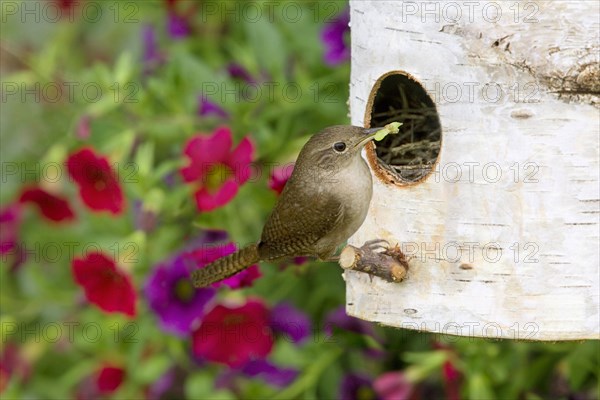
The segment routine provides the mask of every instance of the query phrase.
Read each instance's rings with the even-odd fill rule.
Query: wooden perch
[[[400,282],[406,277],[409,266],[408,261],[398,245],[392,248],[387,248],[382,252],[375,252],[376,248],[368,243],[360,248],[349,245],[344,248],[340,255],[339,262],[340,266],[344,269],[359,271],[375,276],[379,277],[389,282]]]

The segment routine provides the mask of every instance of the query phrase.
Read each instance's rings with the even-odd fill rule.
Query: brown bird
[[[348,239],[362,224],[366,216],[372,195],[372,177],[367,164],[360,154],[364,145],[372,140],[379,128],[367,129],[354,126],[331,126],[311,137],[301,150],[292,173],[263,229],[260,241],[219,259],[193,272],[192,278],[195,287],[204,287],[228,277],[260,261],[274,260],[287,257],[308,256],[315,256],[324,261],[331,261],[337,259],[334,255],[338,247]]]

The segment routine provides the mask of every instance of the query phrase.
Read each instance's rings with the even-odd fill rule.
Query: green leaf
[[[376,133],[374,137],[375,142],[376,141],[380,141],[384,139],[388,134],[397,134],[398,132],[398,128],[403,124],[398,122],[393,122],[389,124],[388,124],[383,128]]]
[[[186,398],[194,399],[213,398],[214,391],[213,388],[214,385],[213,380],[206,372],[197,372],[191,374],[187,379],[185,383],[184,390]]]
[[[169,357],[165,355],[155,355],[141,363],[133,371],[133,376],[136,381],[143,384],[148,384],[153,382],[157,380],[169,367],[171,365],[171,361]]]
[[[125,85],[131,77],[133,70],[133,58],[130,52],[123,52],[119,57],[115,65],[114,72],[114,82],[111,82],[111,84],[117,83],[121,86]]]
[[[138,148],[136,152],[135,158],[135,162],[137,165],[139,175],[143,177],[148,177],[151,172],[154,160],[154,142],[148,141],[141,144]]]
[[[251,47],[252,46],[255,59],[259,60],[262,66],[278,78],[282,76],[287,52],[281,34],[275,26],[266,18],[262,18],[257,21],[247,21],[244,25]]]
[[[495,399],[490,383],[486,376],[481,373],[474,373],[468,380],[468,398],[476,399],[481,400]]]

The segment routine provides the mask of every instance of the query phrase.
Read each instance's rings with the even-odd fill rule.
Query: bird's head
[[[348,125],[339,125],[326,128],[311,137],[300,152],[296,166],[299,167],[315,167],[336,169],[352,163],[361,157],[361,152],[366,143],[372,140],[375,135],[381,128],[365,128]]]

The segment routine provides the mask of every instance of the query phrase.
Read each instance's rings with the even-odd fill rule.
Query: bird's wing
[[[343,211],[343,203],[332,196],[316,196],[309,199],[281,198],[264,227],[259,248],[261,259],[272,259],[287,256],[316,255],[314,247],[316,243],[334,229],[342,221]]]

